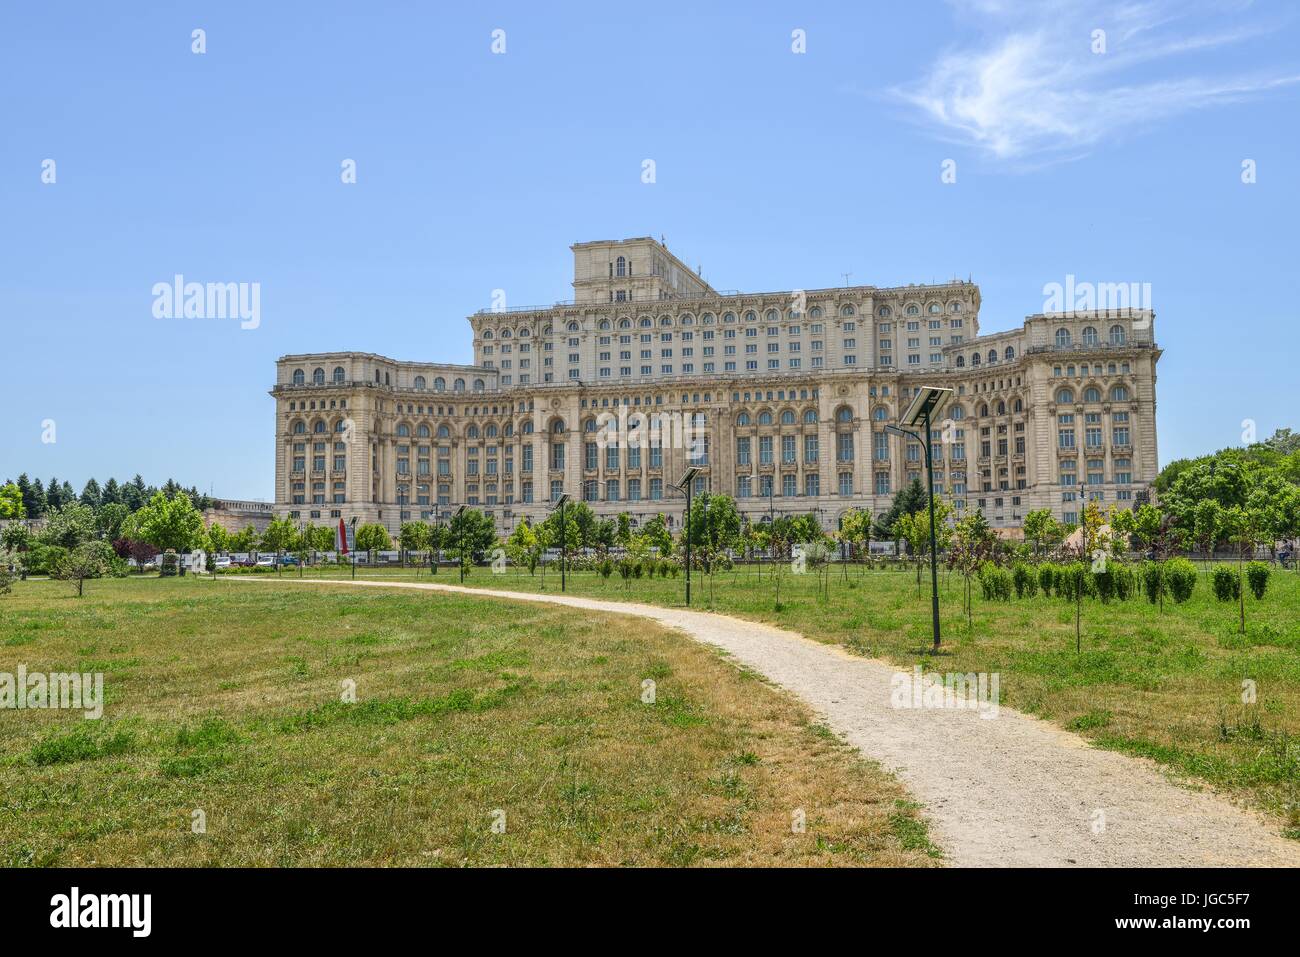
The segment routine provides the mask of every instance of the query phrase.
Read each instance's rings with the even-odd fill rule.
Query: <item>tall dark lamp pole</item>
[[[562,582],[562,593],[567,589],[567,565],[566,561],[567,541],[567,523],[566,519],[569,497],[567,493],[562,493],[556,501],[552,511],[559,511],[561,538],[561,560]]]
[[[892,434],[909,436],[922,442],[924,447],[928,482],[928,504],[930,524],[930,535],[932,591],[932,653],[938,653],[941,641],[937,576],[937,544],[932,453],[932,424],[941,409],[954,394],[949,388],[918,386],[911,402],[901,418],[903,425],[924,428],[924,438],[909,429],[895,426],[886,426],[886,431]]]
[[[464,529],[464,523],[463,521],[457,532],[457,552],[459,571],[459,580],[463,585],[464,579],[464,560],[465,558],[463,545]],[[466,505],[460,505],[452,515],[450,524],[453,525],[456,519],[462,516],[466,509]]]
[[[691,600],[691,525],[692,489],[695,478],[703,471],[698,467],[689,467],[680,481],[673,486],[684,493],[686,501],[686,509],[683,534],[685,541],[685,562],[686,568],[685,583],[686,605],[690,608]]]

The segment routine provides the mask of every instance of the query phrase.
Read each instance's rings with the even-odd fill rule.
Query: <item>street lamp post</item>
[[[459,572],[459,580],[463,585],[464,579],[464,571],[465,559],[463,543],[464,531],[464,521],[458,529],[456,538],[457,544],[457,552]],[[459,505],[451,518],[449,525],[454,524],[455,520],[463,515],[466,509],[466,505]]]
[[[691,532],[692,487],[695,479],[702,470],[698,467],[689,467],[684,474],[680,482],[675,484],[676,488],[684,493],[686,501],[686,508],[683,532],[685,544],[685,564],[686,568],[685,583],[686,605],[690,608],[691,600]]]
[[[932,448],[932,426],[934,418],[953,394],[951,388],[923,387],[916,388],[915,395],[900,420],[907,425],[924,427],[924,439],[909,429],[895,426],[886,426],[886,431],[892,434],[907,436],[918,439],[924,445],[928,484],[929,535],[930,539],[932,585],[932,653],[938,653],[941,640],[937,575],[937,545]]]
[[[567,524],[566,519],[569,497],[567,493],[561,493],[551,511],[558,510],[560,519],[561,551],[562,592],[566,591],[567,583],[566,551],[567,541]]]

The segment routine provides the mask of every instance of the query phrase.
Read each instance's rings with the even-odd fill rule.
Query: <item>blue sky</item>
[[[1300,211],[1300,16],[1287,4],[1165,2],[1017,4],[970,0],[949,3],[537,4],[303,3],[6,4],[0,11],[0,301],[5,359],[0,476],[59,476],[79,488],[89,476],[178,480],[233,497],[270,497],[273,479],[273,361],[283,353],[354,349],[411,359],[470,361],[469,315],[501,287],[513,307],[570,298],[571,242],[660,233],[718,289],[816,288],[850,282],[889,285],[971,276],[983,289],[983,331],[1006,330],[1043,307],[1043,285],[1073,274],[1082,282],[1151,282],[1161,347],[1158,412],[1161,462],[1240,442],[1242,419],[1254,419],[1262,438],[1281,425],[1296,426],[1300,301],[1288,280],[1296,273]],[[259,282],[262,319],[255,330],[228,320],[154,319],[151,288],[178,273],[198,282]],[[357,184],[340,183],[342,160],[357,161]],[[206,53],[192,53],[192,30],[206,30]],[[657,182],[640,182],[645,158],[656,161]],[[505,30],[506,53],[492,54],[492,30]],[[944,160],[956,161],[957,182],[940,182]],[[806,53],[791,52],[793,30],[806,31]],[[1256,183],[1242,183],[1242,161],[1255,161]],[[42,183],[44,160],[55,160],[55,183]],[[56,442],[42,443],[43,421],[54,420]]]

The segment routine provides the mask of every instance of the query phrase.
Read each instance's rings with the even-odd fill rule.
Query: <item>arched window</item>
[[[980,357],[979,353],[974,353],[971,357],[970,364],[972,367],[980,365]]]
[[[327,432],[326,422],[319,420],[313,423],[312,431],[316,434],[323,434]]]
[[[743,317],[745,322],[752,322],[756,321],[757,317],[756,313],[751,310],[745,312]]]
[[[1062,388],[1057,391],[1055,398],[1058,404],[1072,404],[1074,401],[1074,392],[1069,388]]]
[[[631,322],[628,318],[624,318],[619,321],[618,326],[619,329],[631,329]]]
[[[325,385],[325,372],[323,368],[316,368],[313,372],[313,385]]]
[[[594,433],[596,430],[596,421],[592,418],[588,418],[583,424],[583,431],[587,433]]]
[[[496,438],[499,434],[499,430],[496,424],[489,424],[485,430],[485,438]]]
[[[1095,387],[1088,387],[1084,392],[1084,402],[1089,403],[1095,403],[1101,401],[1101,395],[1100,390]]]
[[[1083,330],[1082,337],[1082,341],[1085,346],[1095,346],[1099,343],[1098,333],[1095,327],[1089,326]]]
[[[567,331],[572,332],[579,332],[579,326],[578,322],[574,321],[570,321],[567,325]]]
[[[987,360],[989,364],[993,364],[997,362],[998,357],[997,352],[994,348],[988,351]]]
[[[957,301],[954,301],[949,304],[949,311],[952,313],[960,313],[962,308],[961,303]]]
[[[987,403],[981,403],[977,410],[977,415],[980,417],[988,417],[989,411]]]
[[[965,412],[964,407],[960,405],[955,405],[951,411],[951,418],[956,421],[964,420],[965,416]]]
[[[449,427],[444,424],[437,427],[437,438],[442,439],[450,438],[451,433]]]
[[[305,434],[306,430],[305,423],[298,421],[293,423],[292,430],[293,433],[298,435]]]
[[[334,432],[339,433],[347,432],[347,420],[341,419],[334,423]]]
[[[1064,328],[1059,328],[1055,334],[1055,343],[1057,347],[1067,347],[1071,345],[1071,335],[1068,329]]]
[[[786,425],[794,425],[796,421],[795,413],[791,410],[786,410],[781,413],[781,424]]]
[[[303,369],[295,369],[292,375],[292,384],[296,386],[305,385],[305,374]]]
[[[1015,351],[1013,347],[1007,346],[1004,351],[1004,358],[1007,362],[1013,360],[1015,355]]]
[[[872,417],[874,421],[886,421],[888,414],[887,409],[882,406],[876,406],[872,412]],[[840,421],[851,421],[851,414],[847,408],[842,408],[838,417]]]
[[[493,330],[489,329],[483,332],[482,339],[489,340],[493,339],[494,335]]]
[[[426,388],[426,380],[424,376],[416,376],[414,380],[414,388],[418,391],[424,391]]]
[[[743,411],[737,415],[736,424],[739,426],[746,426],[750,425],[751,421],[749,414]]]
[[[759,414],[758,421],[758,425],[768,425],[772,424],[773,419],[771,411],[764,411]]]
[[[616,259],[615,266],[615,275],[618,277],[624,277],[626,274],[626,262],[625,257],[620,256]]]
[[[652,320],[648,317],[642,317],[638,323],[639,327],[644,328],[650,328],[652,325]]]
[[[1123,345],[1126,340],[1125,331],[1122,325],[1115,324],[1109,329],[1109,340],[1112,345]]]
[[[998,415],[1005,415],[1007,411],[1005,401],[999,400],[996,405],[996,410]]]
[[[843,316],[851,316],[855,315],[855,307],[850,303],[844,303],[840,310],[840,314]]]
[[[964,368],[966,363],[964,356],[958,355],[956,358],[956,367],[960,368]]]
[[[465,380],[461,378],[457,378],[454,382],[453,389],[456,392],[461,392],[465,391]]]
[[[936,302],[929,303],[928,310],[929,314],[934,315],[938,315],[942,313],[942,308],[940,304]]]
[[[1013,410],[1015,413],[1019,413],[1023,411],[1023,403],[1020,398],[1016,398],[1013,403]]]
[[[470,424],[466,431],[466,437],[470,439],[478,439],[480,435],[478,426],[474,424]]]
[[[777,311],[773,309],[768,309],[765,314],[765,318],[767,322],[774,323],[778,321],[779,317]]]
[[[480,378],[474,380],[473,390],[476,392],[482,392],[485,388],[485,384],[484,380]]]
[[[822,318],[823,312],[820,306],[814,306],[810,309],[809,314],[810,318],[815,319]]]
[[[530,435],[534,434],[534,427],[531,420],[525,420],[521,427],[521,434]]]
[[[557,419],[552,423],[551,430],[552,434],[561,435],[565,432],[565,428],[563,420]]]
[[[1111,400],[1118,402],[1127,401],[1129,398],[1129,391],[1124,385],[1116,385],[1111,390]]]
[[[905,314],[910,316],[919,315],[919,309],[917,305],[913,304],[910,304],[906,307]]]
[[[877,313],[878,317],[888,317],[891,315],[891,311],[890,307],[886,305],[883,305],[878,308]]]
[[[600,330],[605,331],[609,330],[611,327],[610,321],[607,319],[602,319],[599,324],[598,327]]]
[[[333,383],[340,384],[344,383],[346,374],[344,368],[341,366],[337,366],[333,371]]]
[[[805,424],[815,424],[818,420],[817,412],[813,409],[807,409],[802,417]]]
[[[409,425],[404,423],[398,425],[396,429],[396,435],[399,437],[409,437],[411,433]]]
[[[417,427],[416,435],[420,438],[429,438],[431,434],[429,426],[426,424],[422,424]]]
[[[445,379],[442,377],[436,377],[434,381],[434,386],[435,390],[440,392],[445,390]]]

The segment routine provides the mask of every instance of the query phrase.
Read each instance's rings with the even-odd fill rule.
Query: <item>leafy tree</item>
[[[70,550],[74,549],[85,542],[96,538],[97,532],[95,515],[93,509],[74,500],[67,504],[57,506],[48,513],[46,524],[40,533],[40,539],[45,543]]]
[[[628,512],[621,512],[617,517],[617,528],[615,537],[616,543],[625,549],[631,541],[632,535],[631,518]]]
[[[97,528],[108,541],[120,537],[122,528],[130,513],[125,506],[119,502],[102,504],[96,511],[95,518]]]
[[[391,538],[385,526],[377,523],[368,523],[358,526],[355,535],[355,544],[357,549],[367,552],[372,563],[375,559],[375,552],[390,550],[392,543]]]
[[[430,548],[432,535],[430,528],[425,522],[403,522],[399,532],[399,545],[407,553],[424,551]]]
[[[451,520],[449,543],[451,549],[463,563],[470,562],[477,563],[483,561],[486,554],[497,542],[495,523],[479,509],[467,508]]]
[[[507,555],[514,565],[528,568],[530,575],[535,575],[537,565],[544,551],[544,547],[537,533],[529,523],[521,522],[515,527],[506,544]]]
[[[861,509],[853,509],[844,516],[840,524],[840,534],[842,539],[848,543],[855,552],[859,552],[863,555],[869,554],[869,546],[872,536],[873,519],[869,511]]]
[[[659,556],[666,557],[672,552],[672,536],[667,527],[663,514],[656,514],[641,527],[639,535],[646,543],[658,550]]]
[[[225,553],[230,550],[231,535],[225,527],[214,521],[205,531],[205,547],[210,556]]]
[[[738,546],[741,522],[735,503],[729,496],[705,493],[693,499],[688,526],[689,538],[694,558],[709,577],[711,606],[714,598],[715,573],[720,562],[729,550]]]
[[[47,503],[44,489],[39,479],[32,482],[24,472],[19,477],[16,483],[22,496],[24,508],[27,517],[33,519],[41,518],[45,512]]]
[[[995,535],[981,510],[977,510],[957,522],[948,559],[950,566],[957,568],[963,577],[964,585],[963,598],[968,617],[968,629],[973,624],[972,600],[973,596],[971,579],[994,553]]]
[[[112,568],[113,552],[106,542],[94,540],[81,543],[62,554],[55,562],[50,571],[52,577],[58,580],[75,581],[77,585],[77,596],[82,596],[84,592],[84,580],[102,577]]]
[[[888,511],[878,519],[874,529],[874,537],[878,540],[890,540],[898,543],[902,538],[895,528],[895,524],[901,516],[910,514],[928,506],[928,498],[924,487],[919,478],[914,478],[911,482],[897,492]]]
[[[23,500],[22,489],[15,483],[10,482],[0,487],[0,519],[23,519],[26,515],[26,507]]]
[[[178,495],[170,500],[158,492],[123,524],[123,531],[127,538],[148,542],[160,551],[172,550],[179,554],[191,550],[204,534],[202,516],[185,495]]]
[[[1035,557],[1040,557],[1044,549],[1049,547],[1059,541],[1061,537],[1061,526],[1052,513],[1051,509],[1045,508],[1028,512],[1025,517],[1023,527],[1025,539],[1033,544]]]
[[[231,535],[229,547],[232,552],[241,553],[251,552],[256,546],[258,539],[258,534],[255,527],[250,524],[243,529]]]
[[[101,505],[118,504],[123,504],[121,489],[115,479],[110,477],[106,482],[103,487],[101,495]]]
[[[102,493],[98,482],[92,477],[86,483],[81,494],[80,499],[81,503],[92,507],[97,507],[101,505],[102,501]]]

